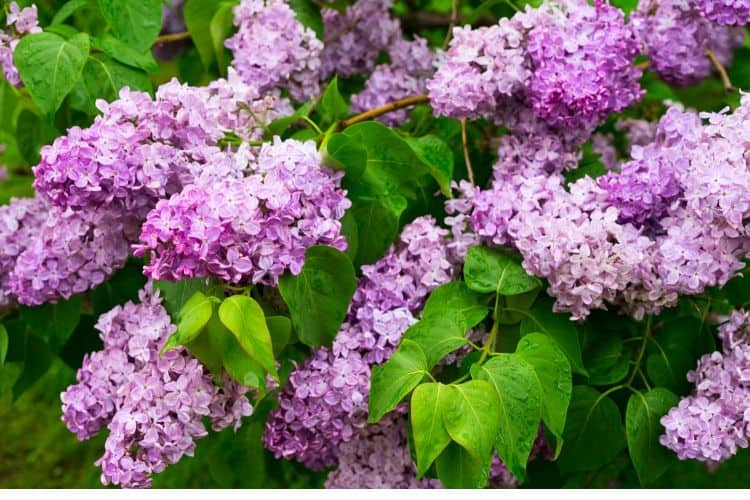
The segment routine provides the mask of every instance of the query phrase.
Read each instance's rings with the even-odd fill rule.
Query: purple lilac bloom
[[[323,9],[322,12],[325,29],[325,45],[321,58],[321,78],[327,79],[334,74],[344,77],[360,74],[366,75],[373,71],[378,54],[401,38],[401,29],[399,21],[390,15],[393,0],[358,0],[343,13],[333,9]]]
[[[746,0],[695,0],[696,7],[705,18],[722,25],[742,26],[750,23],[750,1]]]
[[[593,152],[599,155],[601,164],[608,170],[614,170],[618,168],[620,164],[620,159],[619,161],[617,150],[614,144],[614,138],[611,134],[599,133],[594,133],[591,138],[591,147]]]
[[[36,189],[58,207],[76,210],[94,210],[104,207],[143,218],[159,199],[168,197],[201,177],[241,177],[246,164],[241,156],[219,149],[218,143],[228,131],[246,140],[258,140],[262,134],[261,125],[255,118],[272,120],[290,109],[287,102],[263,96],[253,87],[242,85],[231,72],[228,80],[220,80],[207,87],[192,87],[173,81],[160,87],[153,101],[148,94],[122,89],[119,99],[109,104],[101,100],[96,103],[102,114],[86,129],[75,127],[41,150],[42,161],[34,169]]]
[[[208,371],[182,347],[160,354],[160,349],[175,329],[158,295],[143,290],[140,295],[141,304],[129,302],[100,316],[96,326],[104,343],[104,349],[86,356],[77,374],[78,383],[70,386],[61,395],[63,414],[62,418],[69,430],[81,440],[88,439],[106,426],[109,432],[105,445],[104,455],[95,463],[102,468],[102,483],[129,487],[150,487],[152,474],[160,472],[186,455],[193,456],[195,440],[208,435],[202,419],[209,418],[215,431],[233,425],[235,429],[240,426],[242,417],[251,415],[253,410],[245,395],[248,390],[225,377],[221,387],[215,386]]]
[[[684,398],[660,420],[666,432],[660,437],[660,443],[674,451],[681,460],[692,459],[713,464],[723,461],[736,454],[739,448],[747,448],[750,435],[750,345],[748,339],[750,316],[747,312],[740,310],[732,313],[728,321],[719,328],[718,335],[722,341],[722,350],[701,357],[695,370],[688,373],[688,380],[696,385],[694,393]]]
[[[676,85],[688,85],[697,83],[710,75],[714,69],[706,54],[707,49],[713,51],[720,63],[727,66],[731,63],[734,49],[743,45],[745,36],[744,29],[718,25],[701,16],[691,3],[684,0],[640,0],[638,8],[630,17],[630,23],[639,40],[643,53],[649,56],[650,64],[649,69],[655,72],[666,82]]]
[[[24,198],[13,198],[8,205],[0,206],[0,306],[5,306],[15,304],[15,299],[10,287],[10,277],[19,255],[27,249],[37,237],[39,229],[43,224],[47,215],[48,207],[40,197],[28,199]]]
[[[363,276],[360,280],[346,320],[330,349],[320,349],[308,360],[293,371],[285,388],[279,398],[279,408],[272,412],[267,422],[264,443],[276,456],[300,461],[315,470],[337,464],[336,448],[340,443],[350,441],[366,425],[371,366],[386,361],[397,346],[405,330],[416,321],[415,316],[429,293],[436,287],[451,280],[457,272],[459,262],[452,260],[447,244],[448,231],[438,227],[431,217],[421,217],[406,226],[394,247],[377,263],[362,267]]]
[[[234,54],[232,65],[244,81],[264,93],[286,87],[294,101],[302,102],[319,93],[320,56],[324,46],[312,30],[298,21],[294,12],[285,0],[243,0],[234,9],[234,22],[239,31],[232,37],[226,40],[225,44]]]
[[[279,276],[288,270],[296,276],[302,268],[306,249],[314,245],[330,245],[344,251],[347,242],[341,234],[341,219],[351,204],[339,186],[343,174],[320,166],[320,155],[314,143],[276,138],[273,143],[264,143],[256,159],[246,165],[247,177],[194,184],[168,199],[159,201],[144,223],[139,244],[134,246],[136,256],[150,255],[149,263],[144,267],[144,273],[155,279],[178,280],[184,278],[214,276],[231,283],[260,283],[275,285]]]
[[[424,94],[426,90],[426,79],[433,73],[434,54],[428,47],[425,39],[416,36],[414,41],[401,40],[396,42],[389,48],[389,52],[391,60],[390,64],[378,65],[370,76],[361,92],[352,96],[352,112],[361,112],[384,105],[389,102],[411,96]],[[409,113],[405,108],[383,115],[377,119],[391,126],[397,126],[406,121]]]
[[[16,2],[11,2],[8,10],[6,21],[7,30],[0,30],[0,66],[2,68],[5,79],[12,85],[19,88],[22,84],[20,76],[14,64],[13,57],[13,53],[22,36],[27,34],[38,33],[42,31],[38,24],[37,11],[37,7],[34,5],[21,9]]]

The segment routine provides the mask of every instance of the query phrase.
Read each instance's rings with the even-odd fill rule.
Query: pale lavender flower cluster
[[[720,63],[727,66],[731,63],[734,49],[743,46],[745,35],[743,28],[722,26],[706,19],[695,8],[693,3],[683,0],[640,0],[637,10],[631,14],[630,22],[639,39],[642,51],[649,57],[650,63],[649,69],[655,72],[666,82],[676,85],[687,85],[696,83],[709,76],[714,68],[706,54],[707,49],[713,51]]]
[[[393,0],[358,0],[343,13],[331,8],[322,10],[325,30],[325,45],[321,57],[321,78],[326,79],[335,74],[342,78],[358,74],[366,75],[373,71],[378,54],[389,47],[401,38],[401,29],[400,22],[389,14]]]
[[[389,47],[390,63],[377,66],[370,76],[361,92],[352,96],[351,103],[351,111],[355,112],[361,112],[384,105],[389,102],[411,96],[424,94],[426,90],[426,79],[433,74],[435,56],[429,48],[425,39],[416,36],[413,41],[399,40]],[[409,111],[404,108],[384,115],[377,119],[390,126],[397,126],[407,120]]]
[[[10,3],[6,19],[7,31],[0,30],[0,65],[2,68],[5,79],[12,85],[19,88],[22,84],[20,76],[14,64],[13,55],[14,51],[22,36],[33,33],[38,33],[42,31],[38,24],[37,11],[37,7],[34,5],[21,9],[15,1]]]
[[[700,13],[708,19],[719,24],[724,25],[742,26],[750,23],[750,1],[746,0],[695,0],[696,6]]]
[[[102,483],[129,487],[150,487],[152,474],[160,472],[186,455],[193,456],[195,440],[208,435],[202,419],[209,418],[215,431],[234,425],[235,429],[240,426],[242,417],[251,415],[253,410],[245,395],[248,390],[225,377],[221,387],[215,386],[205,368],[183,348],[173,349],[160,356],[159,351],[175,329],[158,296],[144,290],[140,295],[141,304],[129,302],[100,316],[96,326],[104,343],[104,349],[86,356],[77,374],[78,383],[69,387],[61,395],[63,414],[62,418],[69,430],[81,440],[88,439],[106,426],[109,432],[105,445],[104,455],[96,462],[102,468]]]
[[[416,321],[415,316],[429,293],[436,287],[451,280],[457,271],[458,262],[452,259],[447,244],[448,231],[438,227],[431,217],[421,217],[406,226],[395,246],[376,264],[362,267],[363,276],[360,280],[346,320],[330,349],[320,349],[307,361],[292,372],[287,385],[279,398],[279,408],[270,413],[263,442],[277,457],[294,458],[316,470],[337,463],[336,449],[340,443],[350,441],[366,424],[371,365],[385,361],[396,348],[404,331]]]
[[[508,115],[503,111],[516,100],[533,109],[535,115],[551,126],[593,129],[608,114],[623,109],[639,99],[643,92],[637,83],[642,71],[631,64],[638,52],[637,41],[630,27],[625,24],[622,11],[599,1],[593,7],[583,0],[549,0],[537,8],[528,7],[510,19],[503,19],[495,26],[477,29],[457,28],[445,61],[428,84],[429,95],[436,114],[459,118],[483,117],[500,121]]]
[[[0,305],[4,306],[12,304],[15,300],[10,288],[10,276],[15,266],[18,256],[30,246],[46,218],[47,208],[37,199],[13,198],[9,204],[0,207]]]
[[[306,248],[315,245],[330,245],[342,250],[346,249],[346,240],[341,234],[340,220],[351,205],[340,185],[343,174],[320,166],[321,157],[314,143],[276,138],[274,142],[263,144],[256,160],[248,162],[246,177],[191,185],[167,200],[161,200],[149,214],[143,226],[139,244],[134,246],[136,256],[151,255],[143,273],[155,279],[179,280],[185,278],[213,276],[230,283],[258,283],[276,285],[279,276],[288,270],[295,275],[299,273],[304,262]]]
[[[255,87],[263,93],[286,87],[293,99],[301,102],[317,94],[319,90],[319,79],[323,44],[311,29],[306,27],[298,21],[294,12],[285,0],[243,0],[234,8],[234,22],[239,31],[232,37],[226,40],[225,44],[234,54],[232,65],[246,83]]]
[[[660,438],[660,443],[674,451],[681,460],[694,459],[709,463],[717,463],[725,460],[736,454],[739,448],[747,448],[750,435],[750,347],[748,336],[750,329],[750,313],[740,310],[733,312],[729,320],[720,327],[718,333],[722,341],[722,350],[701,357],[695,370],[688,373],[688,381],[695,383],[695,393],[684,398],[660,420],[666,432]]]
[[[148,94],[122,88],[119,99],[109,104],[101,100],[96,103],[102,113],[88,129],[73,127],[51,145],[41,148],[41,163],[34,168],[35,188],[59,207],[77,210],[94,210],[105,207],[143,218],[159,199],[178,192],[199,177],[211,176],[217,178],[240,177],[245,165],[231,153],[225,153],[217,145],[227,132],[233,132],[248,140],[260,138],[262,123],[257,123],[255,118],[271,120],[290,109],[288,103],[268,96],[264,97],[253,87],[241,84],[235,75],[230,73],[229,80],[220,80],[207,87],[192,87],[173,81],[160,87],[153,101]]]

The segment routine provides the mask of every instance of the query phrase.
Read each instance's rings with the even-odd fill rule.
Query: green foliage
[[[627,405],[625,421],[626,427],[628,450],[639,479],[642,485],[648,485],[662,475],[675,459],[674,453],[660,445],[658,441],[659,436],[663,431],[659,420],[668,412],[670,408],[677,405],[678,397],[666,389],[656,388],[644,394],[637,392],[631,395]]]
[[[297,18],[302,25],[313,30],[320,41],[324,40],[324,28],[323,21],[320,10],[313,0],[290,0],[289,3]]]
[[[484,293],[496,293],[507,296],[518,295],[532,291],[540,287],[541,283],[538,279],[527,274],[517,259],[507,254],[480,246],[476,246],[469,249],[464,266],[464,278],[468,287],[477,292]]]
[[[371,391],[368,403],[368,422],[373,423],[378,422],[386,414],[394,409],[428,374],[428,366],[425,354],[417,343],[408,339],[404,339],[397,350],[385,364],[373,367],[371,377]]]
[[[307,345],[314,346],[326,345],[331,343],[345,317],[349,303],[354,293],[356,286],[354,270],[350,260],[345,254],[331,247],[321,246],[314,246],[307,249],[304,267],[297,276],[285,275],[279,280],[279,291],[289,308],[293,325],[300,340]]]
[[[211,318],[213,311],[213,303],[210,297],[199,291],[193,294],[185,303],[180,310],[177,317],[177,330],[170,336],[162,349],[162,353],[173,348],[186,344],[194,340],[201,332]]]
[[[278,374],[274,365],[274,355],[270,331],[266,324],[266,318],[260,306],[252,298],[245,296],[233,296],[224,300],[221,304],[218,311],[220,320],[231,332],[235,337],[244,351],[274,377],[278,380]]]
[[[162,0],[99,0],[103,15],[115,37],[137,50],[142,51],[149,49],[153,44],[162,27]]]

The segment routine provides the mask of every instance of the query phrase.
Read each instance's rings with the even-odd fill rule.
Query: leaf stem
[[[484,345],[482,349],[482,353],[478,363],[481,364],[487,357],[491,353],[494,348],[494,344],[498,334],[499,330],[497,321],[495,321],[490,331],[487,341]]]
[[[373,119],[387,113],[404,108],[429,102],[429,97],[426,95],[418,95],[397,100],[376,108],[361,113],[341,122],[340,124],[340,128],[346,128],[360,122]]]
[[[315,130],[318,135],[323,135],[322,131],[316,123],[306,115],[301,115],[300,118],[307,123]]]
[[[629,378],[625,384],[627,387],[631,386],[636,376],[641,369],[640,365],[645,352],[648,341],[651,335],[652,317],[648,316],[646,321],[646,325],[645,330],[643,337],[635,362],[635,366]]]
[[[728,75],[726,70],[717,57],[716,53],[709,49],[706,49],[705,54],[709,59],[714,67],[720,78],[724,87],[726,92],[733,92],[737,90],[733,85]]]
[[[178,42],[190,39],[191,37],[190,32],[178,32],[176,33],[171,33],[158,36],[154,42],[154,45],[159,44],[171,43]]]
[[[475,185],[475,181],[474,174],[470,158],[468,149],[467,132],[466,120],[465,118],[461,120],[461,129],[462,143],[463,153],[467,171],[469,182],[473,185]]]
[[[446,50],[450,42],[452,35],[453,30],[457,22],[459,6],[459,0],[452,0],[451,5],[451,12],[449,24],[447,30],[446,36],[444,40],[442,48]]]

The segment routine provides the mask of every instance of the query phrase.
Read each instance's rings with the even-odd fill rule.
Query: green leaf
[[[435,463],[438,477],[442,483],[447,488],[480,488],[487,484],[489,476],[489,471],[490,463],[483,464],[477,461],[461,446],[455,442],[451,442],[437,459]]]
[[[150,73],[158,72],[159,67],[150,50],[140,51],[136,50],[129,45],[112,36],[108,33],[104,33],[99,36],[92,39],[93,46],[98,49],[111,58],[130,66],[141,69]]]
[[[367,163],[367,151],[361,143],[352,139],[344,134],[339,133],[331,136],[326,145],[326,151],[327,155],[324,159],[324,163],[338,170],[345,170],[348,182],[355,182],[360,178],[366,167]]]
[[[542,414],[542,398],[543,394],[539,379],[532,365],[528,363],[520,356],[513,354],[502,354],[491,358],[482,365],[473,365],[472,370],[472,378],[488,381],[499,398],[497,419],[499,426],[495,433],[495,447],[502,461],[514,475],[520,479],[524,479],[526,466],[532,446],[537,435]]]
[[[50,23],[52,25],[61,24],[77,10],[82,7],[88,4],[92,0],[70,0],[61,7],[57,12]]]
[[[672,407],[677,405],[679,397],[664,388],[656,388],[644,394],[638,392],[634,393],[629,399],[626,411],[626,431],[629,454],[639,478],[641,485],[645,486],[651,483],[664,473],[675,460],[674,453],[661,445],[658,440],[663,431],[660,420]]]
[[[271,336],[274,356],[278,356],[290,340],[292,331],[292,325],[290,319],[284,316],[269,316],[265,318]]]
[[[184,345],[214,376],[214,378],[220,380],[222,373],[225,343],[226,337],[230,337],[234,340],[231,334],[221,323],[217,315],[212,315],[201,333],[191,341]],[[241,348],[237,344],[237,350],[241,352]],[[242,383],[242,379],[237,381]]]
[[[426,383],[418,386],[412,394],[409,412],[416,456],[416,461],[418,468],[418,476],[421,477],[449,444],[452,440],[443,423],[442,415],[447,411],[447,407],[450,403],[447,398],[449,391],[445,385],[437,383]]]
[[[419,345],[412,341],[404,339],[389,360],[382,365],[373,367],[371,378],[371,390],[368,403],[368,423],[376,423],[386,414],[395,408],[422,380],[428,373],[427,360]]]
[[[224,44],[226,39],[231,31],[233,26],[233,14],[234,2],[222,2],[209,23],[209,29],[219,70],[221,74],[225,74],[225,70],[229,63],[227,52],[228,52]]]
[[[20,312],[21,318],[33,333],[49,345],[51,352],[57,353],[76,329],[81,315],[81,301],[80,296],[76,295],[67,300],[53,304],[49,303],[34,307],[21,307]]]
[[[263,367],[257,362],[241,347],[236,338],[232,335],[226,335],[223,356],[223,365],[229,375],[237,382],[247,387],[256,388],[265,388],[265,372]]]
[[[48,120],[42,118],[28,109],[23,109],[18,116],[16,138],[19,150],[24,159],[29,165],[36,165],[40,160],[40,150],[42,146],[51,143],[53,139],[60,134]]]
[[[408,339],[418,344],[426,356],[428,369],[432,368],[445,356],[466,344],[468,340],[465,334],[466,329],[457,324],[456,319],[450,316],[434,316],[420,320],[409,328],[404,334],[403,338]]]
[[[542,296],[524,316],[520,326],[521,335],[524,336],[528,334],[538,332],[546,335],[555,341],[558,346],[566,355],[574,372],[587,376],[587,372],[583,364],[578,329],[570,319],[568,315],[554,313],[552,309],[553,301],[548,298]]]
[[[355,263],[358,267],[365,264],[370,264],[378,260],[384,255],[399,232],[400,226],[400,217],[407,206],[406,200],[398,194],[368,202],[355,202],[350,211],[358,227],[363,229],[359,232],[359,248]]]
[[[688,391],[690,385],[686,378],[686,374],[695,367],[695,357],[688,351],[681,346],[665,345],[655,353],[648,356],[646,360],[646,371],[650,379],[658,386],[664,387],[679,393],[684,393]]]
[[[4,325],[0,324],[0,367],[4,366],[6,357],[7,356],[9,340],[8,333]]]
[[[334,248],[325,246],[314,246],[307,249],[304,266],[298,276],[286,275],[279,280],[279,291],[289,308],[294,329],[302,342],[311,346],[329,345],[337,333],[345,316],[356,287],[356,280],[352,263],[346,255]]]
[[[348,114],[349,107],[340,92],[338,86],[338,80],[335,76],[328,84],[317,108],[318,113],[320,113],[322,125],[329,125],[334,123]]]
[[[46,373],[51,365],[54,358],[47,343],[36,335],[28,334],[23,337],[23,365],[21,373],[14,383],[12,390],[12,396],[14,401]]]
[[[539,380],[543,396],[542,417],[547,427],[560,441],[564,431],[567,412],[572,392],[572,376],[570,364],[564,354],[550,338],[542,334],[536,333],[531,333],[522,338],[519,342],[516,351],[519,356],[533,367]]]
[[[92,312],[97,316],[111,310],[114,306],[122,304],[128,301],[138,302],[138,297],[139,291],[143,288],[146,283],[146,278],[142,272],[142,267],[136,260],[128,260],[124,267],[116,272],[108,279],[89,293],[93,308]]]
[[[593,388],[585,386],[574,386],[571,401],[569,408],[566,425],[563,435],[565,442],[558,460],[561,471],[565,473],[598,469],[612,461],[626,446],[625,434],[619,409],[613,400],[608,396],[603,395]]]
[[[277,380],[278,374],[275,367],[273,349],[270,332],[267,326],[265,316],[259,304],[251,298],[243,295],[235,295],[224,300],[221,304],[218,311],[220,320],[233,334],[244,351],[271,374]]]
[[[491,460],[493,444],[500,430],[501,422],[501,402],[491,383],[485,380],[479,379],[448,386],[447,401],[443,415],[443,422],[451,439],[464,447],[476,461],[483,464]]]
[[[450,185],[453,177],[454,163],[453,154],[450,148],[444,141],[433,135],[427,135],[417,138],[411,137],[407,138],[406,141],[419,158],[427,167],[431,175],[437,182],[443,194],[447,197],[452,197]]]
[[[464,278],[469,288],[479,293],[498,293],[502,295],[517,295],[532,291],[540,287],[541,283],[538,279],[527,274],[520,262],[506,254],[480,246],[475,246],[469,249],[464,266]]]
[[[187,29],[198,52],[205,68],[210,68],[211,63],[216,59],[216,55],[214,51],[214,45],[210,30],[210,23],[220,5],[216,0],[188,0],[184,8],[184,18]]]
[[[207,295],[213,295],[212,290],[205,278],[196,278],[192,279],[186,279],[174,282],[168,281],[154,281],[154,288],[160,292],[165,308],[177,324],[180,311],[188,300],[197,292],[202,292]]]
[[[586,351],[584,355],[586,365],[589,375],[589,385],[608,385],[616,383],[622,380],[627,376],[630,366],[630,359],[623,355],[623,339],[615,334],[611,334],[606,336],[600,337]]]
[[[103,16],[111,28],[113,35],[136,50],[143,51],[150,49],[162,28],[162,0],[99,0]]]
[[[342,235],[346,238],[347,242],[346,255],[353,261],[355,260],[358,252],[359,244],[359,230],[355,219],[351,211],[347,211],[341,221],[342,226],[341,231]]]
[[[85,33],[81,33],[67,40],[58,35],[50,33],[37,33],[24,36],[18,44],[14,52],[14,60],[22,80],[35,102],[44,113],[50,115],[58,109],[65,97],[71,90],[80,78],[89,50],[89,37]]]
[[[212,299],[201,292],[195,292],[187,301],[180,310],[178,317],[177,329],[167,340],[161,352],[165,352],[180,345],[184,345],[194,340],[201,332],[213,314]]]
[[[144,73],[119,63],[102,54],[91,55],[83,69],[82,77],[71,94],[71,105],[76,108],[87,113],[91,116],[95,116],[100,112],[96,105],[96,101],[101,98],[110,103],[117,99],[121,88],[128,87],[132,90],[150,92],[152,88],[150,81]]]
[[[426,319],[434,316],[441,317],[451,316],[463,330],[475,327],[486,317],[488,310],[487,306],[481,302],[480,297],[469,289],[464,282],[457,281],[444,284],[432,291],[425,304],[422,315]]]
[[[324,40],[324,28],[323,21],[320,10],[312,0],[289,0],[289,6],[295,13],[297,19],[302,25],[311,29],[314,31],[318,39],[322,41]]]

